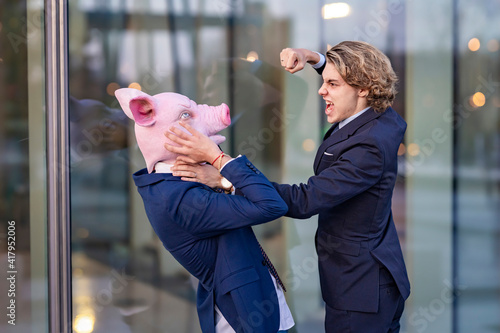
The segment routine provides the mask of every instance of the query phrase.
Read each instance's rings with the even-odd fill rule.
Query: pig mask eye
[[[188,112],[182,112],[179,117],[181,120],[185,120],[191,118],[191,114]]]

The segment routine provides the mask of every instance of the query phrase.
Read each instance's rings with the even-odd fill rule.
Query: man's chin
[[[327,122],[331,124],[333,124],[339,122],[338,118],[332,115],[333,116],[327,116]]]

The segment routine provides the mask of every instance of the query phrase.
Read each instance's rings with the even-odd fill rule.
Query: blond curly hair
[[[376,112],[384,112],[394,101],[397,91],[396,89],[397,77],[387,56],[379,50],[366,42],[356,41],[345,41],[336,45],[329,49],[326,55],[327,61],[333,64],[346,83],[355,88],[370,90],[367,96],[367,102]]]

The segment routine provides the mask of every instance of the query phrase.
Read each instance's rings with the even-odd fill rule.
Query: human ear
[[[363,89],[359,89],[358,92],[358,97],[363,97],[363,98],[368,96],[369,90],[367,89],[361,88]]]

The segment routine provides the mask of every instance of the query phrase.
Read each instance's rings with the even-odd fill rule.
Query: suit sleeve
[[[230,182],[242,192],[245,196],[231,195],[217,193],[207,188],[195,187],[185,192],[178,205],[175,218],[182,227],[189,230],[189,232],[200,237],[211,237],[235,229],[263,223],[271,221],[284,215],[288,209],[286,205],[267,178],[249,162],[247,158],[243,156],[233,161],[225,166],[222,173]]]
[[[318,74],[321,75],[326,65],[326,59],[325,57],[323,64],[319,67],[317,68],[313,67]],[[324,55],[323,56],[324,58]]]
[[[304,219],[332,208],[365,191],[377,183],[382,176],[384,165],[384,161],[383,154],[376,145],[372,142],[365,140],[354,145],[348,150],[344,152],[325,169],[319,174],[309,178],[307,184],[291,185],[274,183],[273,185],[289,207],[288,212],[284,215],[294,218]]]

